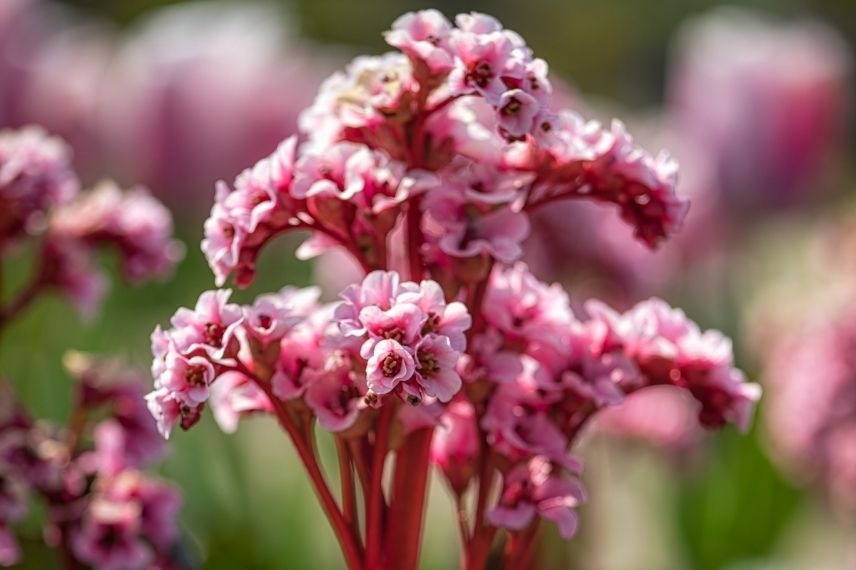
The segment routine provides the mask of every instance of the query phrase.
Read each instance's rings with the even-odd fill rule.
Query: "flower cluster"
[[[133,282],[165,277],[183,254],[182,244],[172,239],[172,220],[169,211],[142,187],[123,192],[112,182],[103,182],[91,191],[78,194],[78,181],[70,166],[70,151],[63,141],[47,135],[40,127],[27,127],[17,131],[0,131],[0,203],[3,211],[0,230],[2,244],[17,243],[28,237],[41,240],[37,270],[28,285],[6,310],[3,318],[7,320],[23,308],[39,293],[48,289],[55,289],[70,298],[84,315],[91,315],[97,308],[106,287],[105,279],[94,266],[95,250],[100,246],[115,248],[120,256],[125,276]]]
[[[49,136],[38,127],[28,127],[18,131],[0,130],[0,209],[3,213],[0,219],[0,239],[4,246],[17,241],[27,232],[36,231],[44,222],[45,215],[51,208],[69,202],[78,192],[79,182],[71,166],[71,151],[63,141]]]
[[[686,389],[700,403],[699,418],[703,424],[716,427],[728,420],[746,429],[752,405],[759,395],[756,385],[746,384],[741,373],[733,367],[730,342],[715,331],[703,332],[679,310],[672,309],[660,300],[644,301],[622,315],[597,302],[588,303],[589,318],[583,321],[574,316],[567,296],[557,285],[549,286],[536,280],[522,263],[508,269],[494,269],[482,311],[486,328],[474,338],[470,361],[463,365],[467,397],[486,410],[480,418],[450,407],[449,417],[434,451],[439,467],[455,491],[462,493],[473,474],[472,463],[478,454],[476,420],[485,433],[492,452],[515,465],[548,461],[565,468],[571,476],[579,473],[580,461],[566,454],[572,440],[591,416],[602,409],[623,403],[625,396],[648,386],[667,385]],[[495,524],[515,528],[517,518],[504,519],[502,509],[491,518]],[[580,500],[576,493],[566,506],[575,506]],[[468,406],[465,398],[457,404]]]
[[[546,63],[535,58],[520,37],[481,13],[457,16],[454,26],[435,10],[403,15],[385,38],[402,52],[356,59],[344,72],[330,77],[301,121],[303,136],[286,139],[275,152],[238,176],[231,188],[220,181],[202,245],[219,286],[232,274],[239,287],[251,283],[260,249],[274,237],[294,229],[311,232],[297,253],[304,258],[334,247],[350,254],[365,274],[359,283],[346,287],[337,305],[318,305],[315,291],[286,289],[245,306],[229,303],[230,291],[206,291],[193,310],[179,309],[167,330],[156,329],[153,336],[155,390],[146,398],[163,434],[195,424],[208,402],[224,429],[233,430],[242,415],[253,412],[272,414],[294,443],[351,568],[416,568],[430,460],[441,469],[456,497],[466,568],[484,568],[495,534],[503,527],[512,537],[505,555],[509,567],[523,567],[541,517],[556,522],[562,535],[570,537],[576,527],[575,507],[585,498],[580,483],[581,461],[569,454],[583,426],[598,410],[621,403],[627,394],[656,384],[684,389],[700,403],[699,420],[711,428],[730,422],[746,428],[757,391],[734,366],[730,342],[716,331],[703,332],[682,313],[654,299],[621,314],[591,301],[586,320],[576,317],[562,288],[541,283],[519,260],[534,210],[558,200],[582,198],[615,205],[640,240],[651,247],[677,230],[688,204],[675,194],[676,164],[664,152],[655,158],[636,146],[618,121],[609,130],[569,112],[551,110]],[[316,454],[313,429],[316,424],[334,433],[340,464],[342,500],[333,498]],[[365,507],[356,509],[355,479],[360,481]],[[392,452],[396,465],[388,478],[383,473]],[[476,494],[470,514],[464,495]]]
[[[45,535],[49,543],[76,564],[100,569],[141,568],[151,565],[173,566],[172,552],[180,536],[176,520],[181,498],[176,489],[139,471],[162,456],[166,448],[142,399],[142,375],[115,362],[98,362],[74,353],[67,362],[76,379],[76,403],[72,422],[66,427],[34,421],[16,401],[8,385],[2,384],[3,407],[0,414],[0,565],[13,565],[19,561],[20,551],[11,526],[23,519],[28,509],[28,496],[38,497],[45,505]]]
[[[688,204],[675,194],[676,164],[664,153],[655,158],[636,146],[618,121],[608,130],[569,111],[549,111],[550,89],[544,62],[533,57],[520,38],[486,15],[460,15],[455,28],[432,10],[402,17],[386,37],[406,53],[356,59],[344,74],[336,74],[322,86],[315,103],[304,115],[300,127],[309,140],[299,146],[295,138],[288,139],[273,154],[238,176],[233,189],[220,182],[211,216],[206,223],[203,249],[221,285],[232,271],[239,286],[250,283],[259,249],[272,237],[294,228],[312,231],[314,235],[301,252],[305,258],[336,245],[350,251],[369,269],[381,269],[387,254],[387,239],[407,210],[424,209],[421,225],[426,240],[424,261],[439,282],[479,258],[513,262],[521,255],[520,244],[529,233],[528,214],[556,200],[583,198],[616,205],[639,239],[652,246],[678,229]]]
[[[793,474],[818,485],[836,508],[852,512],[856,507],[856,457],[852,451],[856,442],[856,363],[853,358],[856,335],[852,320],[853,308],[840,307],[836,314],[804,323],[799,332],[776,341],[767,358],[765,378],[770,388],[770,398],[764,415],[765,426],[778,460]]]
[[[71,419],[66,427],[32,418],[5,382],[0,382],[0,566],[16,565],[22,555],[14,529],[26,517],[31,497],[44,503],[44,541],[59,552],[70,567],[89,567],[106,570],[149,567],[176,567],[172,552],[179,539],[176,519],[181,497],[173,488],[140,472],[164,455],[165,445],[145,404],[141,375],[116,363],[97,362],[75,353],[68,358],[68,367],[76,379]],[[47,290],[56,289],[70,297],[84,313],[94,312],[104,288],[104,279],[93,265],[97,246],[116,247],[127,279],[136,282],[165,275],[182,254],[180,244],[171,239],[172,223],[169,212],[141,188],[125,193],[108,181],[90,192],[77,194],[79,185],[70,165],[70,152],[66,144],[34,126],[16,131],[0,131],[0,251],[5,258],[22,249],[11,248],[28,238],[39,242],[34,274],[20,292],[0,305],[0,328],[7,326]]]

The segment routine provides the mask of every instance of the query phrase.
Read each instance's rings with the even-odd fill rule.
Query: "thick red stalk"
[[[347,443],[343,438],[336,436],[335,441],[337,450],[339,467],[341,491],[341,496],[343,515],[345,519],[352,527],[352,531],[355,535],[359,535],[359,527],[357,519],[355,489],[354,484],[352,463]]]
[[[371,468],[371,476],[368,501],[366,512],[366,568],[373,570],[380,567],[381,559],[381,541],[383,534],[383,506],[384,502],[383,481],[383,475],[389,442],[389,434],[393,417],[396,409],[395,400],[389,399],[381,408],[375,433],[375,438]]]
[[[409,434],[396,455],[390,511],[386,535],[386,570],[418,570],[429,471],[430,445],[434,429],[420,429]]]

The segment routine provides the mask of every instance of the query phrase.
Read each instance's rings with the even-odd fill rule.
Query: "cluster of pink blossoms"
[[[10,527],[26,517],[30,496],[40,499],[45,504],[44,541],[62,553],[68,564],[107,570],[150,567],[177,568],[172,552],[179,539],[177,516],[181,501],[179,492],[169,485],[145,475],[141,470],[163,456],[165,446],[143,402],[142,376],[115,363],[96,362],[76,354],[69,362],[76,379],[74,420],[64,427],[36,421],[17,403],[9,387],[3,383],[0,413],[0,566],[15,565],[20,559],[18,540]]]
[[[626,394],[655,384],[683,388],[699,402],[701,423],[714,428],[730,422],[746,427],[758,392],[734,366],[730,342],[716,331],[703,332],[682,313],[652,299],[620,315],[597,301],[589,304],[587,320],[574,316],[564,290],[539,282],[519,260],[532,212],[562,199],[587,199],[615,206],[639,239],[651,247],[677,230],[688,204],[675,194],[676,165],[664,152],[655,158],[633,144],[620,122],[607,130],[570,112],[552,111],[546,63],[534,57],[521,38],[485,14],[460,15],[453,25],[435,10],[403,15],[385,38],[402,52],[361,58],[328,80],[301,121],[303,136],[286,139],[273,154],[239,175],[232,187],[220,182],[201,246],[220,286],[232,274],[239,287],[252,282],[259,253],[272,238],[294,229],[311,233],[297,253],[304,258],[335,247],[349,253],[366,273],[360,283],[347,287],[337,305],[317,305],[314,288],[261,296],[251,307],[228,303],[229,291],[204,292],[194,310],[179,309],[167,330],[153,333],[155,389],[147,399],[163,433],[196,423],[206,402],[225,429],[233,430],[241,414],[272,413],[294,443],[351,568],[417,568],[428,470],[432,461],[444,474],[456,499],[465,569],[483,568],[500,527],[511,537],[503,554],[508,567],[526,567],[540,518],[555,521],[566,538],[576,529],[575,507],[585,498],[579,479],[581,462],[569,453],[586,421],[599,410],[620,403]],[[342,490],[340,501],[332,495],[315,451],[314,423],[335,433]],[[395,464],[385,484],[384,468],[394,453]],[[365,507],[356,509],[357,480]]]
[[[181,502],[178,491],[140,471],[162,457],[166,447],[145,404],[141,375],[114,363],[99,363],[75,354],[67,362],[76,380],[71,418],[67,427],[36,419],[18,402],[10,386],[0,379],[0,565],[7,566],[20,562],[18,527],[27,516],[31,497],[43,502],[43,542],[57,551],[68,568],[90,567],[102,570],[181,567],[173,552],[178,542],[177,512]],[[16,131],[0,131],[0,253],[4,261],[27,248],[16,247],[28,240],[36,243],[33,275],[18,293],[0,301],[0,331],[5,329],[44,293],[55,289],[71,298],[84,313],[94,312],[104,288],[104,278],[93,265],[98,246],[116,248],[126,277],[134,283],[165,275],[181,255],[181,245],[172,239],[172,219],[167,209],[141,188],[124,193],[108,181],[89,192],[78,194],[79,182],[70,166],[70,151],[63,141],[47,136],[39,127],[29,127]],[[25,535],[27,523],[19,526]]]
[[[42,291],[54,289],[69,297],[84,315],[91,314],[98,307],[106,286],[105,277],[94,267],[95,249],[100,246],[117,249],[126,278],[133,282],[165,277],[183,254],[182,244],[172,239],[172,219],[169,211],[141,187],[123,193],[113,182],[105,181],[89,192],[77,193],[80,185],[71,165],[71,151],[63,141],[49,136],[38,127],[28,127],[15,131],[0,131],[0,248],[8,256],[9,249],[27,238],[41,240],[38,268],[27,287],[5,310],[1,318],[8,320]]]

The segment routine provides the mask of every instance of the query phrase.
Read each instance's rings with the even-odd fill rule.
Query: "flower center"
[[[221,324],[215,323],[207,323],[205,326],[204,337],[206,343],[214,347],[218,347],[222,346],[222,339],[225,329]]]
[[[273,321],[269,315],[265,314],[258,315],[258,320],[259,326],[263,329],[270,329]]]
[[[387,377],[393,377],[400,371],[401,365],[401,357],[395,354],[389,354],[382,360],[382,372]]]
[[[382,338],[394,340],[401,343],[405,335],[404,336],[404,331],[400,328],[396,326],[382,331]]]
[[[512,97],[501,109],[500,112],[503,116],[512,116],[518,114],[522,108],[522,105],[518,99]]]
[[[426,376],[431,376],[438,372],[440,368],[438,361],[432,353],[425,351],[420,351],[418,357],[420,365],[420,372]]]
[[[188,385],[195,386],[203,386],[206,384],[205,379],[205,371],[204,366],[198,365],[188,367],[185,373],[185,379]]]
[[[485,88],[494,76],[493,70],[488,62],[484,61],[480,61],[474,66],[470,70],[468,77],[471,81],[481,88]]]

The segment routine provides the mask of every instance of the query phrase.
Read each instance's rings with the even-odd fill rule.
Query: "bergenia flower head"
[[[232,304],[227,290],[205,292],[194,310],[180,308],[168,329],[153,334],[155,386],[147,401],[165,436],[175,424],[192,427],[209,402],[221,427],[230,432],[248,414],[271,414],[291,438],[329,516],[349,568],[416,568],[428,465],[433,459],[456,496],[468,567],[484,568],[495,533],[501,528],[510,534],[508,565],[520,564],[540,518],[555,521],[566,539],[576,531],[576,508],[584,499],[580,478],[582,464],[572,449],[591,416],[622,403],[626,396],[654,385],[686,390],[698,403],[701,423],[712,428],[730,421],[745,429],[759,391],[734,366],[731,344],[717,331],[703,331],[683,313],[653,299],[622,313],[595,302],[578,316],[563,288],[540,281],[520,259],[533,212],[562,200],[585,200],[612,205],[641,242],[652,248],[678,230],[689,203],[676,193],[677,164],[665,151],[653,156],[637,145],[618,120],[608,128],[552,106],[548,69],[518,35],[483,13],[462,14],[452,22],[433,9],[401,16],[384,37],[401,52],[359,57],[323,84],[314,103],[301,117],[301,133],[239,176],[231,187],[220,182],[202,246],[219,286],[231,275],[240,288],[251,284],[261,249],[278,235],[298,230],[310,234],[296,253],[304,259],[334,249],[354,261],[340,270],[360,273],[332,305],[319,304],[314,292],[263,295],[246,307]],[[313,430],[316,425],[333,433],[342,469],[342,508],[328,490],[316,456]],[[363,526],[352,502],[356,477],[364,487]],[[397,455],[388,493],[384,488],[384,468],[390,453]],[[478,488],[475,512],[469,513],[462,495],[471,487]]]

